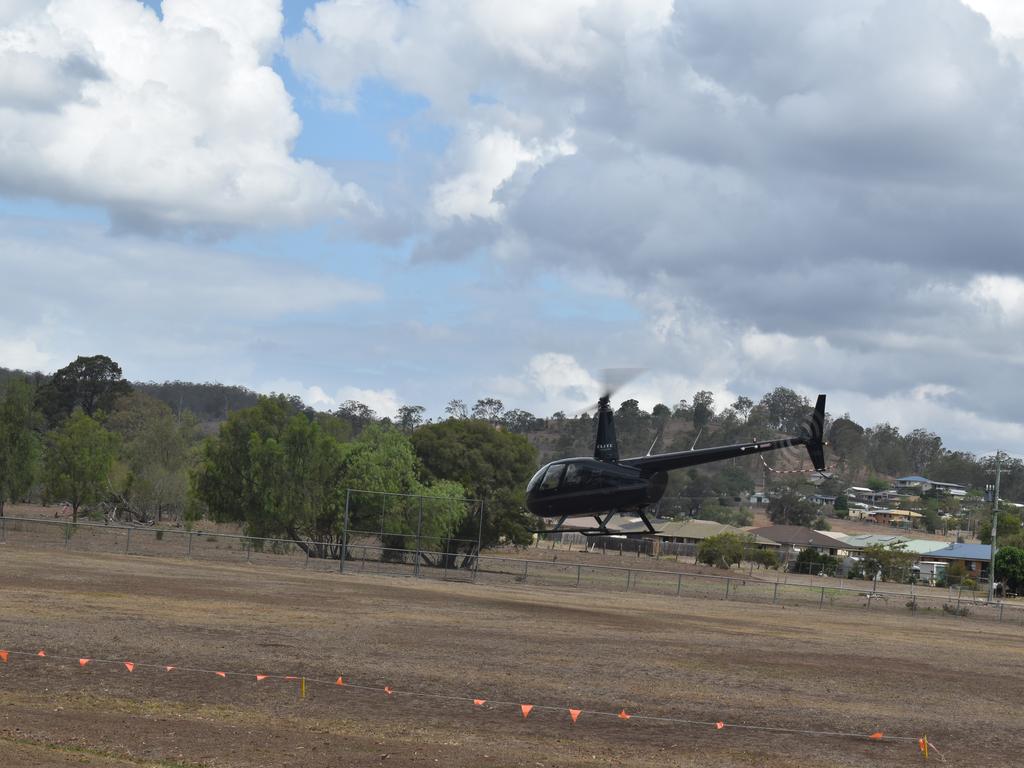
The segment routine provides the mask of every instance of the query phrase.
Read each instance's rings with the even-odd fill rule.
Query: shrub
[[[700,543],[697,554],[697,562],[727,569],[733,565],[741,562],[748,537],[729,532],[725,532],[706,538]]]

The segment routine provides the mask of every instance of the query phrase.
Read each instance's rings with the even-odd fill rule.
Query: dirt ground
[[[915,743],[810,735],[604,716],[623,709],[636,715],[807,730],[914,737],[927,733],[951,765],[1004,766],[1020,764],[1019,701],[1024,670],[1024,636],[1019,627],[946,621],[916,622],[906,617],[621,594],[419,581],[404,578],[295,572],[147,557],[28,551],[0,547],[0,649],[31,652],[45,647],[48,658],[14,655],[0,667],[0,766],[70,766],[344,766],[445,764],[455,766],[902,766],[922,763]],[[296,681],[254,681],[253,672],[333,679],[343,674],[346,687],[312,685],[301,699]],[[227,671],[227,676],[96,663],[79,668],[78,657]],[[585,710],[575,726],[568,719],[569,706]],[[524,721],[518,703],[539,705]],[[466,699],[488,699],[481,708]]]

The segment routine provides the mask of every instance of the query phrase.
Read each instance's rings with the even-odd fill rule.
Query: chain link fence
[[[938,618],[1009,624],[1024,628],[1024,605],[1003,601],[988,602],[982,593],[962,590],[899,591],[904,585],[885,584],[883,589],[867,581],[842,585],[789,583],[785,573],[764,570],[716,575],[640,567],[634,564],[603,565],[480,554],[472,540],[420,535],[382,531],[353,530],[344,532],[346,557],[321,557],[307,542],[206,532],[4,517],[0,519],[0,560],[4,547],[47,552],[99,553],[184,558],[200,561],[329,572],[376,574],[442,580],[472,581],[485,584],[588,590],[730,601],[821,609],[855,609],[888,615],[904,615],[917,619]]]

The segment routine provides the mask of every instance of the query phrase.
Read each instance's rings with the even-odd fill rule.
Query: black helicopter
[[[530,480],[526,493],[527,508],[534,515],[544,518],[558,518],[557,525],[545,532],[560,532],[567,518],[594,517],[597,527],[572,530],[587,535],[608,535],[608,521],[617,513],[629,513],[638,515],[652,534],[656,531],[645,513],[663,497],[668,482],[667,471],[795,446],[806,446],[815,471],[825,472],[824,448],[825,394],[818,395],[814,410],[803,424],[797,436],[739,444],[620,459],[609,392],[598,400],[598,426],[594,456],[560,459],[545,465]]]

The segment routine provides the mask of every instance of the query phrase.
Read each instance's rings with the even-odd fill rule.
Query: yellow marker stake
[[[926,761],[928,758],[928,740],[925,734],[923,746],[924,758]]]
[[[304,677],[301,678],[300,691],[300,695],[303,699],[306,693],[306,682]]]

